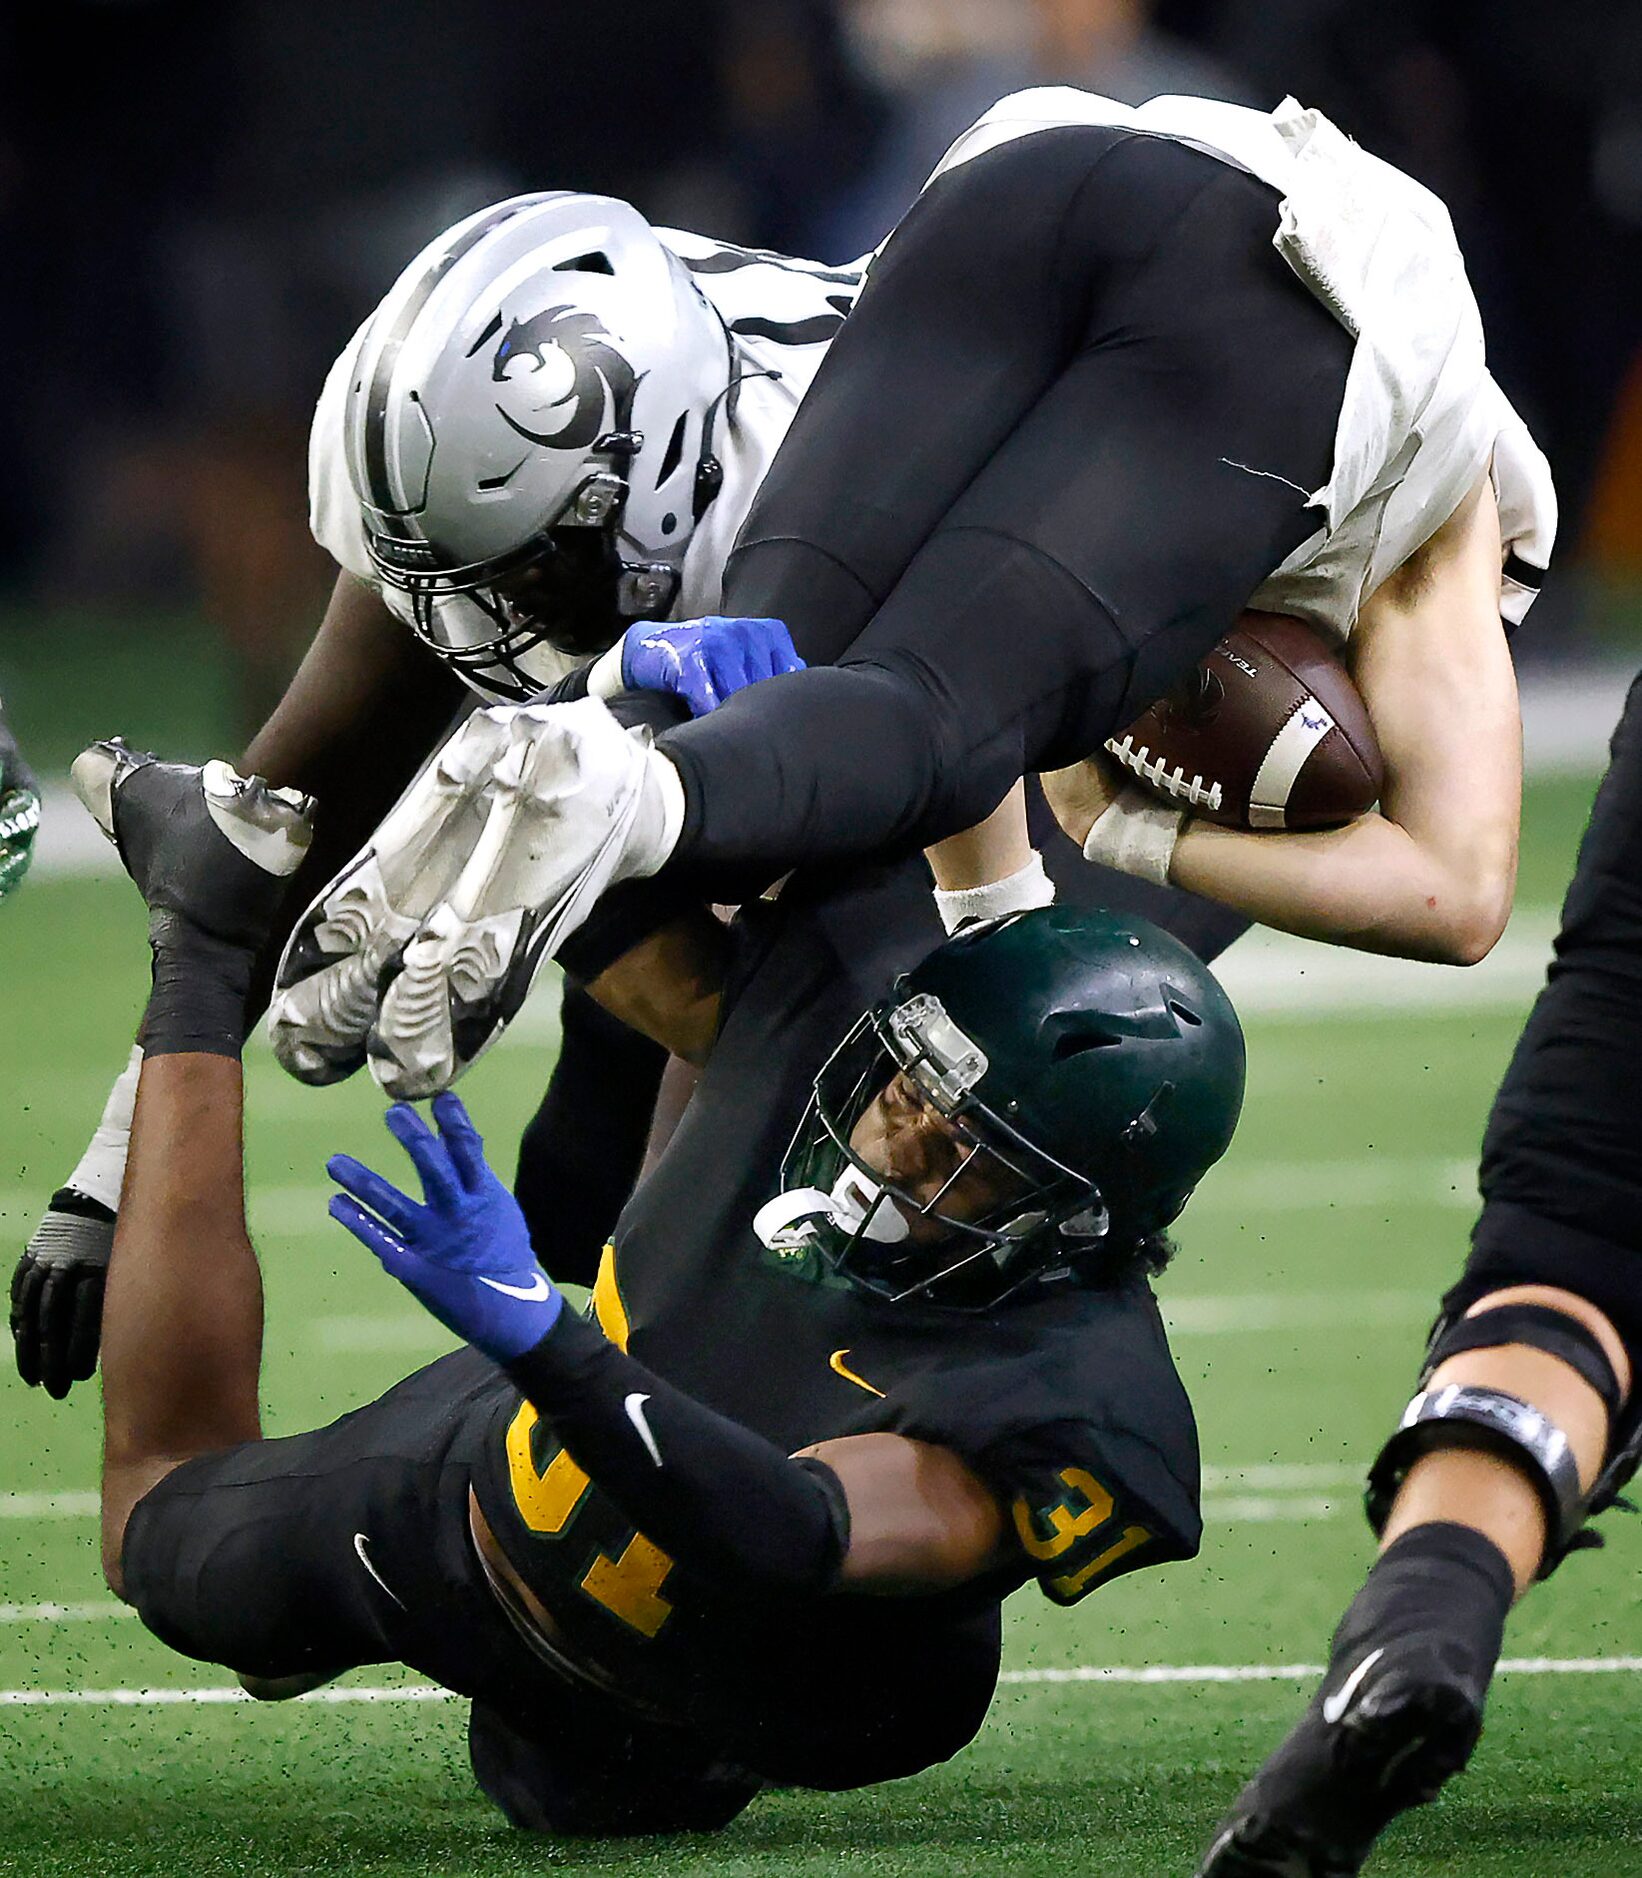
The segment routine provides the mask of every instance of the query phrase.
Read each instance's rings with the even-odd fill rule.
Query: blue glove
[[[622,642],[621,675],[625,689],[670,691],[684,699],[694,717],[708,714],[738,690],[769,677],[805,669],[782,620],[710,617],[695,621],[630,627]]]
[[[345,1192],[332,1196],[328,1209],[441,1323],[499,1363],[507,1364],[531,1349],[554,1327],[564,1299],[537,1263],[519,1205],[485,1161],[481,1139],[459,1098],[446,1092],[434,1098],[432,1110],[441,1132],[436,1135],[409,1104],[394,1104],[386,1113],[386,1126],[408,1153],[421,1179],[425,1204],[419,1204],[349,1155],[337,1154],[327,1162],[327,1171]]]

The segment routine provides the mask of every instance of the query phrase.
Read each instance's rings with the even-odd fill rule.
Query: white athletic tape
[[[1250,793],[1249,822],[1253,829],[1281,829],[1286,827],[1286,810],[1296,780],[1309,757],[1326,734],[1335,727],[1335,721],[1314,696],[1308,695],[1275,737],[1256,774]]]
[[[1010,1685],[1148,1685],[1171,1684],[1204,1685],[1307,1681],[1322,1677],[1325,1666],[1317,1664],[1082,1666],[1004,1670],[999,1683]],[[237,1686],[188,1688],[49,1690],[18,1689],[0,1690],[0,1706],[169,1707],[235,1705],[253,1700]],[[1536,1658],[1504,1659],[1497,1668],[1501,1675],[1564,1676],[1642,1673],[1642,1655],[1567,1659]],[[294,1699],[297,1704],[330,1705],[419,1703],[457,1700],[450,1691],[426,1685],[326,1688]]]

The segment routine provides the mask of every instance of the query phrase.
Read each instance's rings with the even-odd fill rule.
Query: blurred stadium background
[[[253,1714],[190,1698],[222,1677],[168,1656],[105,1598],[95,1568],[96,1400],[83,1389],[63,1408],[0,1381],[0,1873],[631,1871],[816,1875],[845,1859],[867,1873],[1184,1873],[1225,1798],[1294,1709],[1299,1683],[1270,1673],[1313,1663],[1368,1551],[1353,1482],[1403,1395],[1429,1305],[1463,1247],[1481,1118],[1539,974],[1625,670],[1642,650],[1642,8],[1572,0],[776,0],[615,0],[596,10],[508,0],[442,6],[346,0],[61,0],[0,18],[0,350],[0,693],[27,752],[51,776],[87,738],[109,732],[197,756],[236,748],[276,694],[317,619],[333,575],[304,527],[304,428],[325,367],[413,250],[469,207],[522,188],[562,185],[624,194],[655,220],[836,261],[879,240],[951,137],[997,95],[1033,82],[1073,82],[1133,100],[1176,89],[1269,105],[1291,90],[1448,199],[1482,303],[1496,372],[1551,455],[1565,511],[1557,569],[1518,646],[1530,704],[1530,782],[1519,915],[1495,956],[1469,975],[1251,939],[1227,966],[1250,1025],[1252,1091],[1241,1143],[1195,1207],[1165,1298],[1204,1432],[1210,1532],[1199,1562],[1118,1585],[1073,1614],[1017,1601],[1006,1690],[979,1745],[949,1769],[877,1795],[769,1798],[719,1843],[533,1849],[504,1834],[468,1785],[455,1704],[357,1699]],[[1632,1775],[1642,1539],[1622,1526],[1606,1558],[1579,1561],[1520,1615],[1478,1773],[1390,1844],[1385,1871],[1605,1878],[1642,1870],[1642,1817]],[[141,995],[141,923],[89,831],[53,790],[36,876],[0,919],[0,1249],[7,1263],[95,1117]],[[322,1155],[375,1137],[373,1091],[303,1091],[252,1053],[252,1214],[268,1264],[273,1428],[341,1412],[439,1346],[323,1223]],[[482,1123],[499,1139],[530,1113],[554,1045],[546,996],[474,1088]]]

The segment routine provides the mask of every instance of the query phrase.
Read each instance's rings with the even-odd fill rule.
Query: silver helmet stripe
[[[363,427],[364,473],[372,505],[385,517],[402,514],[405,504],[404,491],[395,492],[387,458],[386,439],[389,392],[400,352],[441,278],[492,230],[523,211],[564,192],[548,192],[511,199],[471,223],[429,266],[402,302],[388,332],[380,338],[372,371]]]

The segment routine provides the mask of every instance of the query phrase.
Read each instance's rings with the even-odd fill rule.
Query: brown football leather
[[[1383,784],[1383,761],[1361,694],[1326,640],[1315,628],[1292,616],[1245,612],[1181,687],[1152,706],[1106,747],[1132,776],[1160,798],[1222,825],[1260,829],[1321,829],[1348,823],[1374,805]]]

